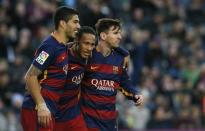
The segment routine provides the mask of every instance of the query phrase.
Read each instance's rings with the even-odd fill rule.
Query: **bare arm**
[[[44,100],[40,92],[40,86],[38,81],[38,77],[42,72],[37,68],[33,65],[32,64],[27,72],[25,77],[26,83],[28,90],[30,93],[36,104],[37,105],[42,104],[40,103],[44,103]]]
[[[42,72],[37,68],[33,65],[32,64],[26,74],[25,79],[26,79],[26,83],[28,90],[30,93],[36,104],[36,107],[38,119],[39,124],[43,126],[44,127],[48,127],[50,124],[50,122],[52,118],[51,119],[51,114],[48,108],[47,107],[46,103],[45,103],[43,98],[40,92],[41,89],[38,81],[38,77]]]

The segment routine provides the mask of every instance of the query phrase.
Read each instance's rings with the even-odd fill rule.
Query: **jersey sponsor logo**
[[[81,73],[80,75],[72,77],[72,82],[76,84],[80,84],[84,75],[84,73]]]
[[[91,82],[92,86],[93,85],[99,90],[111,91],[114,92],[114,81],[110,80],[104,80],[92,79]]]
[[[95,70],[99,68],[98,66],[91,66],[91,68],[90,66],[91,70]]]
[[[41,65],[43,65],[45,61],[46,61],[49,56],[49,54],[47,52],[43,51],[42,51],[36,59],[37,62]]]

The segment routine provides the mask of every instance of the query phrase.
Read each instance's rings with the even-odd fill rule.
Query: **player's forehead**
[[[109,27],[108,32],[121,32],[121,27],[116,25],[113,25]]]
[[[84,33],[80,39],[80,41],[95,41],[95,35],[90,33]]]
[[[69,23],[69,21],[74,22],[79,22],[79,17],[76,13],[75,15],[72,15],[68,21]]]

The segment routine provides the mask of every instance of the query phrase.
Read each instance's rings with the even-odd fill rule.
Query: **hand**
[[[143,96],[141,95],[136,95],[134,96],[135,100],[135,105],[137,106],[142,105],[143,101]]]
[[[37,105],[37,112],[38,120],[39,124],[43,127],[45,127],[45,128],[50,126],[52,120],[51,115],[51,114],[45,103],[40,103],[42,104]]]

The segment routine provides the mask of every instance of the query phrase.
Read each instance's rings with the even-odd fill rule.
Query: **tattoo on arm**
[[[27,73],[27,75],[32,76],[38,76],[43,72],[37,68],[33,65],[31,65]]]

